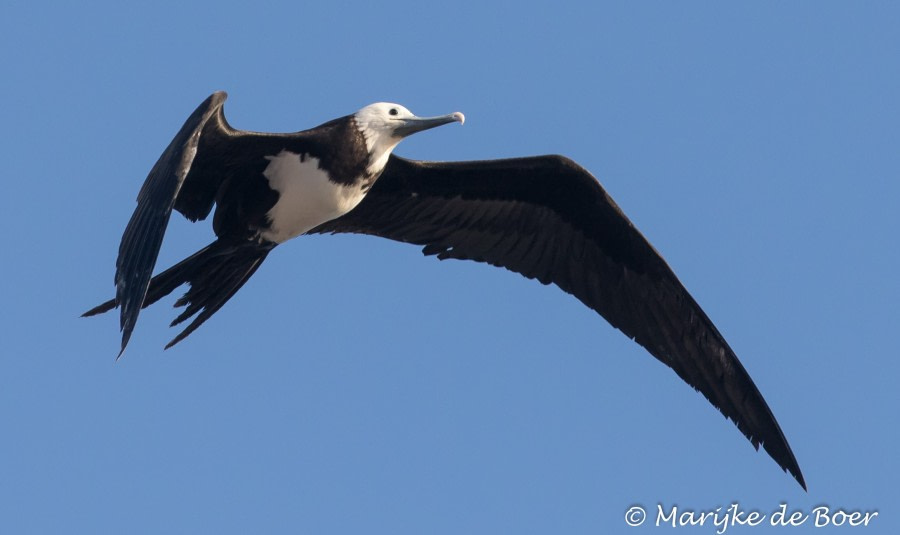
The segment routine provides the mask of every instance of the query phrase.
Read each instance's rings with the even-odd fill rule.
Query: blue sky
[[[154,3],[152,7],[8,2],[0,10],[0,134],[6,187],[0,210],[5,230],[0,385],[0,530],[4,533],[547,533],[668,532],[672,526],[627,528],[623,515],[632,506],[713,510],[737,502],[743,510],[831,508],[880,512],[864,533],[896,532],[898,366],[900,107],[900,8],[888,2],[793,2],[449,3],[441,8],[419,3]],[[144,312],[124,359],[115,362],[119,339],[115,316],[81,319],[79,313],[110,296],[118,241],[146,172],[194,107],[219,88],[230,92],[225,114],[236,128],[281,132],[306,128],[380,100],[398,101],[422,116],[464,111],[466,126],[440,128],[405,141],[396,152],[410,158],[459,160],[564,153],[589,168],[669,263],[735,349],[777,416],[810,485],[807,494],[765,454],[755,452],[735,427],[671,372],[569,295],[492,267],[423,257],[415,247],[364,237],[305,237],[278,248],[237,296],[188,340],[166,352],[173,297]],[[168,266],[210,241],[211,228],[174,219],[157,266]],[[812,532],[811,521],[778,533]],[[760,526],[728,532],[763,533],[774,529]],[[708,526],[678,532],[714,533]]]

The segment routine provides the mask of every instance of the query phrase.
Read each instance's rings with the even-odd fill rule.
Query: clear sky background
[[[0,6],[0,151],[3,157],[0,400],[0,533],[417,533],[668,533],[672,528],[653,528],[656,504],[703,511],[737,502],[743,510],[834,508],[880,512],[864,533],[898,533],[898,343],[900,246],[900,7],[890,2],[585,2],[574,5],[558,2],[364,2],[151,3],[48,3],[11,1]],[[231,302],[185,342],[166,352],[174,296],[145,312],[124,358],[114,361],[120,339],[115,315],[82,320],[78,314],[110,296],[119,239],[147,171],[195,106],[219,88],[230,92],[225,114],[236,128],[281,132],[307,128],[380,100],[400,102],[422,116],[463,111],[468,122],[419,135],[401,144],[396,153],[410,158],[460,160],[562,152],[591,170],[665,258],[732,345],[777,416],[810,485],[807,494],[679,377],[561,290],[483,265],[423,257],[416,247],[365,237],[304,237],[279,248]],[[166,267],[211,241],[211,229],[176,217],[165,240],[158,267]],[[651,519],[638,529],[625,526],[625,511],[635,504],[650,509]],[[813,532],[812,522],[774,532]],[[768,533],[764,526],[730,532]],[[677,532],[714,533],[710,526]]]

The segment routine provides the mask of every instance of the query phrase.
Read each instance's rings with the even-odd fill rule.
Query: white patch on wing
[[[269,229],[261,233],[262,237],[273,242],[280,243],[302,234],[323,223],[344,215],[358,205],[365,196],[365,192],[359,186],[345,186],[329,181],[327,173],[319,168],[317,159],[308,156],[301,162],[301,155],[287,151],[283,151],[275,156],[265,156],[270,162],[262,174],[268,179],[270,188],[279,193],[279,199],[267,214],[271,224]]]

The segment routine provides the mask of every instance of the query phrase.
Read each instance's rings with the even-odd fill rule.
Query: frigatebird
[[[124,232],[116,261],[116,297],[83,314],[88,316],[120,308],[121,357],[141,311],[187,282],[189,289],[174,305],[185,309],[171,324],[193,321],[165,347],[177,344],[215,313],[251,277],[274,247],[299,235],[317,233],[362,233],[423,246],[423,254],[488,263],[562,289],[580,300],[670,368],[735,423],[756,449],[761,446],[806,489],[798,463],[769,407],[729,345],[663,259],[587,170],[566,157],[555,155],[485,161],[440,162],[408,160],[391,154],[403,137],[441,125],[465,120],[461,112],[421,119],[399,104],[377,103],[311,129],[289,134],[260,133],[233,129],[222,114],[226,94],[218,91],[205,100],[190,116],[149,173],[137,198],[137,206]],[[170,268],[151,278],[172,208],[192,221],[204,220],[216,205],[212,226],[218,239]]]

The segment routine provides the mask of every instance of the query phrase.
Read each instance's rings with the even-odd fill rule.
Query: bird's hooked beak
[[[395,128],[393,134],[397,137],[403,138],[415,133],[453,122],[458,122],[464,125],[465,117],[460,111],[445,115],[432,117],[413,117],[403,119],[400,125]]]

